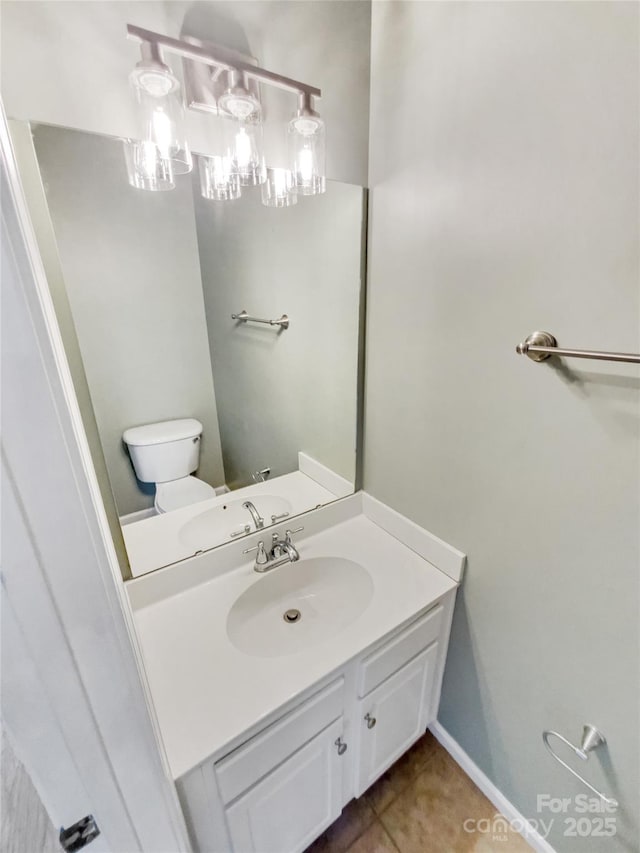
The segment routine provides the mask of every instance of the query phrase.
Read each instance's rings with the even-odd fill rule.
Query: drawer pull
[[[364,718],[367,724],[367,728],[370,729],[374,728],[378,720],[374,717],[370,715],[372,714],[367,713]]]
[[[335,741],[335,745],[337,748],[338,755],[342,756],[346,752],[348,747],[346,743],[342,741],[341,736]]]

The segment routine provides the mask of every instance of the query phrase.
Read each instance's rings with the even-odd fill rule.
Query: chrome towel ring
[[[550,736],[556,737],[571,749],[580,759],[585,761],[589,759],[589,754],[598,747],[606,744],[606,739],[593,725],[584,724],[581,746],[577,747],[556,731],[550,730],[545,730],[542,735],[544,744],[555,760],[559,763],[591,791],[609,805],[617,807],[618,801],[608,797],[592,785],[555,753],[549,741]]]

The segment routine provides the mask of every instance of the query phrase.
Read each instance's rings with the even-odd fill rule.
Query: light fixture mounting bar
[[[321,90],[317,88],[248,63],[237,58],[237,54],[229,52],[216,46],[215,50],[170,37],[129,24],[127,24],[127,34],[130,39],[175,53],[183,58],[202,62],[219,71],[227,71],[238,70],[249,77],[271,85],[306,96],[321,97]]]

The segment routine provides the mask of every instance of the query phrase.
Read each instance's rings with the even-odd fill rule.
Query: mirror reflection
[[[56,257],[47,261],[59,271],[58,281],[47,271],[63,337],[76,336],[103,456],[134,577],[277,523],[354,491],[357,453],[364,189],[329,180],[325,194],[300,199],[291,208],[264,207],[259,186],[232,201],[218,202],[202,197],[197,168],[170,192],[145,192],[128,185],[121,140],[45,125],[18,127],[14,122],[13,137],[38,240],[49,226]],[[61,317],[61,301],[68,305],[69,318]]]

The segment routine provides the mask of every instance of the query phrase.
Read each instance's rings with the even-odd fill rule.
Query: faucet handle
[[[302,526],[294,530],[286,530],[286,535],[285,539],[287,543],[288,544],[292,544],[292,540],[291,539],[292,535],[300,532],[304,530],[304,526]]]
[[[263,540],[259,540],[258,545],[248,549],[243,550],[242,554],[247,554],[257,550],[256,564],[261,565],[268,561],[268,557],[265,548]]]
[[[289,516],[290,514],[289,512],[285,512],[279,515],[275,514],[271,514],[271,518],[272,524],[274,524]]]

